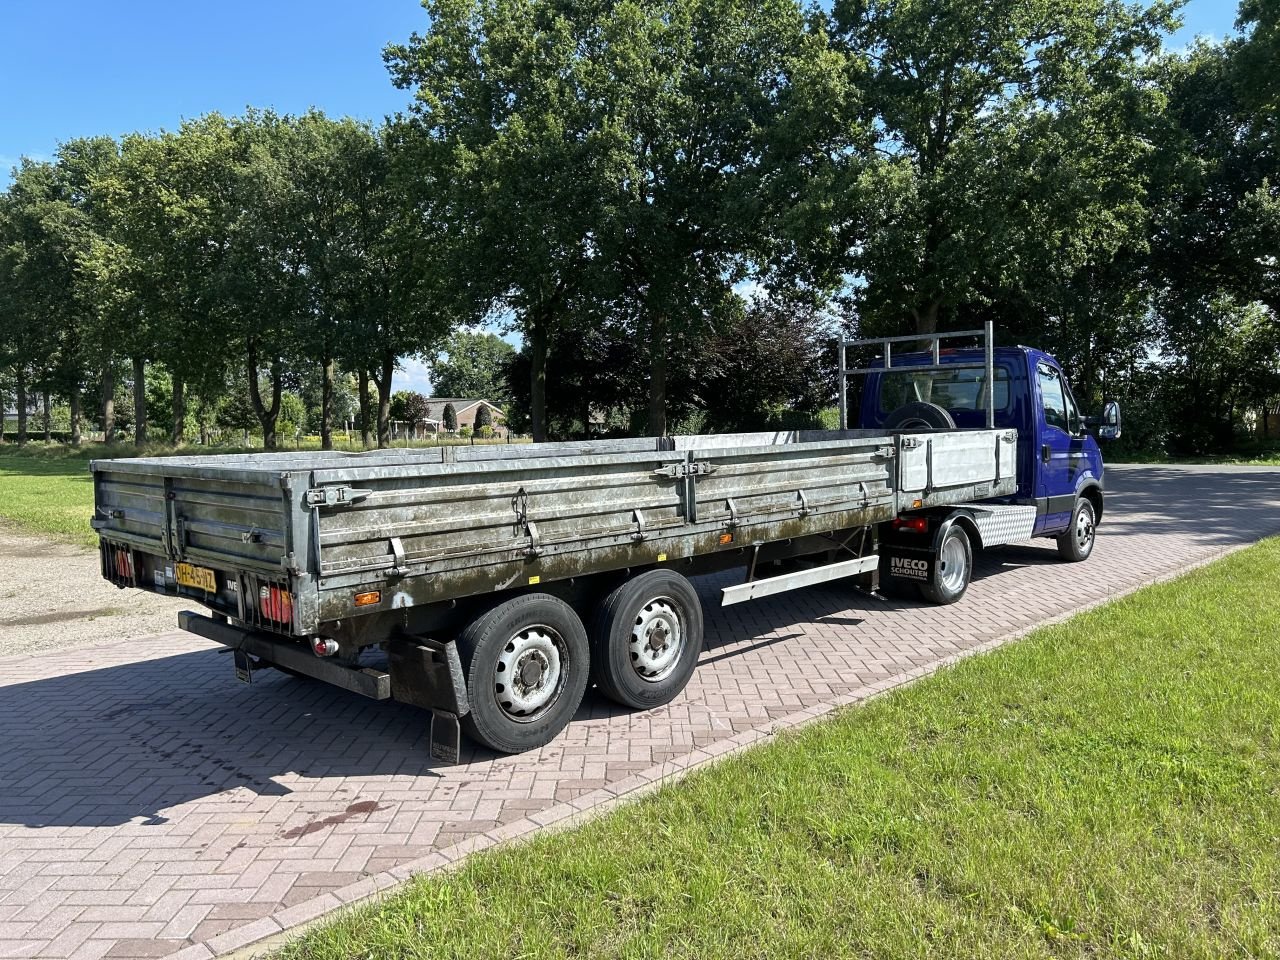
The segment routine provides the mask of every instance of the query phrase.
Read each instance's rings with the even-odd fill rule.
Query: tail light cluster
[[[928,526],[927,518],[922,516],[913,516],[911,517],[901,517],[895,518],[892,522],[893,529],[906,532],[923,533],[927,532]]]
[[[132,580],[135,576],[134,564],[131,551],[125,548],[115,548],[112,552],[114,556],[114,564],[117,575],[123,578]]]
[[[104,541],[101,546],[103,576],[115,585],[126,587],[138,586],[138,571],[131,548]]]
[[[291,593],[286,589],[276,586],[262,585],[259,590],[259,611],[264,618],[279,624],[291,624],[293,620],[293,599]]]

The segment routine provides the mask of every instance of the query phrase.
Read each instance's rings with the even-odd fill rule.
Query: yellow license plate
[[[217,591],[215,572],[211,569],[193,565],[188,563],[180,562],[175,565],[175,578],[180,585],[200,589],[212,593]]]

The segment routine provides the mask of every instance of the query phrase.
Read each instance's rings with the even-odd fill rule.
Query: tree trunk
[[[147,423],[147,415],[145,385],[145,359],[136,355],[132,360],[133,372],[135,446],[141,448],[146,444]]]
[[[115,374],[114,363],[108,362],[104,370],[102,380],[102,407],[101,414],[104,443],[109,445],[115,442],[115,407],[114,403],[115,381]]]
[[[82,393],[80,384],[77,382],[72,385],[70,392],[70,440],[72,446],[79,447],[81,443],[81,417]]]
[[[926,334],[936,333],[940,307],[940,303],[936,300],[926,305],[923,309],[913,309],[913,315],[915,322],[915,333]]]
[[[25,446],[27,439],[27,418],[28,396],[26,381],[26,371],[24,366],[19,364],[16,369],[17,436],[17,443],[19,447]]]
[[[373,376],[378,390],[378,404],[377,435],[379,448],[384,448],[390,446],[390,408],[392,379],[394,371],[395,357],[393,352],[385,351],[381,360],[379,373]]]
[[[52,441],[51,394],[50,389],[46,386],[43,390],[43,434],[46,445]]]
[[[334,363],[332,357],[325,357],[322,366],[321,426],[322,449],[327,451],[333,449],[332,429],[332,419],[334,376]]]
[[[548,337],[545,324],[534,324],[530,330],[531,358],[531,382],[530,386],[532,438],[534,442],[543,442],[547,440],[546,387],[546,373],[548,354]]]
[[[359,371],[359,409],[362,445],[366,448],[372,445],[370,426],[370,406],[368,394],[369,384],[369,373],[367,367],[362,365]]]
[[[185,391],[185,384],[181,377],[174,375],[172,379],[172,405],[173,427],[171,440],[174,446],[181,445],[185,439],[185,418],[186,414]]]
[[[665,316],[658,314],[651,320],[650,343],[650,376],[648,430],[650,435],[662,437],[667,435],[667,421],[666,412],[668,357],[667,337],[668,327]]]
[[[273,360],[271,369],[272,391],[272,402],[269,408],[263,402],[260,390],[257,345],[255,340],[250,339],[247,350],[247,371],[251,404],[262,428],[264,449],[275,450],[277,446],[277,423],[281,402],[282,387],[280,366],[281,362],[278,358]]]

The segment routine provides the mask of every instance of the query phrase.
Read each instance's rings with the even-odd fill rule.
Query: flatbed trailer
[[[845,577],[875,591],[882,573],[918,585],[936,603],[959,599],[972,571],[972,550],[1030,537],[1037,508],[1010,500],[1018,490],[1018,431],[996,427],[947,430],[848,429],[507,445],[450,446],[357,453],[287,453],[110,460],[91,463],[103,576],[117,585],[186,598],[208,610],[181,614],[182,628],[232,647],[241,680],[265,666],[316,678],[377,699],[393,699],[431,710],[433,752],[456,758],[461,728],[495,750],[514,752],[547,743],[567,724],[592,680],[607,696],[636,709],[667,703],[685,687],[701,651],[703,612],[689,576],[740,567],[743,581],[723,588],[723,605]]]

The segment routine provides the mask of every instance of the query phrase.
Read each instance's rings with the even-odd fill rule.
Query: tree
[[[458,427],[457,413],[452,403],[446,403],[444,407],[442,417],[444,428],[451,433],[457,431]]]
[[[477,434],[481,435],[486,438],[492,434],[493,419],[491,410],[487,403],[481,402],[477,410],[476,416],[474,421]]]
[[[572,305],[594,285],[600,265],[598,231],[617,176],[610,159],[618,140],[601,122],[611,92],[602,82],[569,3],[516,0],[428,0],[429,29],[387,49],[385,56],[397,86],[416,90],[412,122],[407,128],[416,149],[416,176],[441,203],[442,221],[452,229],[449,263],[453,277],[471,293],[463,315],[478,323],[489,311],[510,312],[531,348],[532,429],[535,440],[546,439],[546,383],[550,340],[573,319]]]
[[[965,1],[838,0],[833,13],[839,35],[854,64],[865,71],[865,109],[880,131],[877,147],[884,159],[875,175],[851,178],[846,189],[859,194],[865,218],[864,237],[849,251],[848,270],[865,281],[854,292],[864,327],[885,332],[932,332],[967,309],[984,307],[1042,284],[1045,271],[1060,295],[1080,269],[1106,264],[1129,245],[1142,243],[1144,223],[1143,180],[1149,137],[1145,124],[1159,109],[1159,97],[1143,80],[1144,65],[1173,23],[1169,5],[1128,6],[1115,0],[1052,0],[1034,5],[1012,0],[976,5]],[[1050,305],[1036,301],[1042,316]]]
[[[467,297],[448,268],[452,238],[442,210],[445,193],[421,158],[422,140],[403,123],[392,123],[383,128],[372,147],[366,142],[364,156],[351,165],[349,259],[338,286],[347,332],[344,350],[348,366],[358,371],[362,421],[368,443],[370,379],[377,390],[377,441],[380,447],[389,445],[392,380],[399,356],[434,352],[448,331],[465,314]]]
[[[1263,66],[1277,51],[1276,11],[1273,5],[1248,2],[1241,5],[1240,34],[1220,44],[1202,43],[1162,61],[1161,85],[1168,97],[1159,141],[1161,162],[1153,179],[1154,215],[1150,276],[1168,374],[1176,383],[1171,399],[1178,412],[1171,439],[1181,453],[1227,448],[1246,407],[1261,408],[1273,404],[1280,391],[1266,346],[1276,335],[1276,318],[1280,313],[1280,145],[1275,70]]]
[[[432,393],[448,397],[482,398],[503,402],[511,397],[506,373],[516,349],[502,338],[491,333],[471,331],[460,329],[451,334],[431,363]]]
[[[670,357],[674,344],[731,305],[733,284],[783,249],[774,220],[796,207],[804,191],[791,171],[831,149],[832,110],[805,112],[814,125],[781,123],[794,102],[808,108],[813,90],[840,90],[840,63],[827,54],[824,32],[810,27],[795,0],[647,0],[629,4],[584,5],[568,0],[453,0],[428,4],[431,29],[386,53],[398,84],[416,88],[415,116],[432,164],[451,191],[450,219],[463,242],[457,264],[493,307],[514,313],[529,349],[531,427],[535,441],[547,437],[548,353],[567,330],[576,332],[624,317],[648,347],[649,430],[665,431]]]

